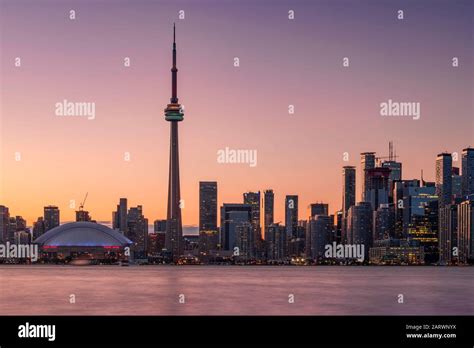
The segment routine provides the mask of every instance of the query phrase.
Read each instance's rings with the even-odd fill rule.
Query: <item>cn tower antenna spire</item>
[[[176,49],[176,31],[175,24],[173,24],[173,53],[172,51],[173,57],[173,63],[171,71],[172,73],[172,95],[171,100],[170,98],[171,103],[177,104],[178,103],[177,90],[177,72],[178,70],[176,66],[176,54],[177,56]]]

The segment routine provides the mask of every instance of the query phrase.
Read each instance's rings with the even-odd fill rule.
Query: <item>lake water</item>
[[[328,267],[266,266],[132,266],[128,267],[110,266],[80,266],[0,265],[0,315],[416,315],[474,315],[474,267],[354,267],[332,266]],[[69,303],[71,293],[75,295],[76,304]],[[294,303],[289,303],[290,294],[294,295]],[[398,303],[399,294],[403,295],[403,303]],[[184,295],[184,303],[180,303],[180,294]]]

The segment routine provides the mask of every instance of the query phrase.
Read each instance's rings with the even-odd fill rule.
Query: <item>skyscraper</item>
[[[393,238],[395,237],[395,208],[393,204],[381,204],[379,208],[373,213],[373,240],[379,240]]]
[[[397,210],[400,212],[402,224],[402,235],[406,238],[409,229],[425,215],[425,208],[430,202],[438,200],[435,187],[429,186],[419,186],[420,182],[421,181],[415,180],[403,182],[402,193],[401,197],[402,201],[401,205],[403,208]],[[398,202],[396,206],[399,206]]]
[[[60,212],[57,206],[53,206],[52,205],[48,206],[44,206],[44,213],[45,231],[48,231],[53,228],[59,226],[60,222]]]
[[[328,212],[329,208],[329,205],[324,203],[311,203],[309,209],[310,207],[310,218],[314,217],[316,215],[324,215],[329,216]]]
[[[457,256],[455,256],[453,252],[453,248],[457,247],[457,223],[458,213],[457,211],[458,205],[454,204],[448,204],[439,208],[439,263],[443,265],[451,264],[456,258],[457,261]]]
[[[307,226],[306,241],[306,257],[313,259],[320,260],[324,257],[325,246],[330,243],[331,237],[331,228],[332,224],[329,216],[325,215],[315,215],[310,218]]]
[[[45,225],[44,218],[42,217],[38,217],[37,221],[33,223],[32,235],[33,239],[35,239],[39,237],[43,234],[45,233]]]
[[[356,168],[353,166],[343,166],[343,179],[342,202],[342,209],[341,232],[341,236],[342,240],[345,240],[347,235],[346,227],[347,225],[347,212],[351,206],[355,205],[356,187]]]
[[[452,157],[450,153],[442,153],[438,155],[436,161],[436,193],[438,197],[439,201],[439,208],[451,203],[452,197]]]
[[[368,255],[369,249],[372,245],[372,236],[373,214],[372,208],[370,203],[366,202],[360,202],[351,207],[348,212],[348,228],[347,226],[348,234],[348,244],[360,244],[364,245],[365,258],[367,259]]]
[[[128,225],[127,221],[128,213],[127,206],[128,206],[127,202],[127,198],[120,198],[119,203],[117,206],[117,210],[113,213],[113,229],[120,230],[123,235],[127,235],[128,231]]]
[[[439,258],[439,231],[438,227],[439,221],[439,208],[438,210],[439,201],[435,199],[433,200],[429,200],[423,203],[424,206],[423,211],[423,215],[413,215],[412,221],[407,229],[406,238],[411,241],[418,243],[423,247],[424,253],[424,260],[426,264],[432,264],[438,262]]]
[[[256,252],[255,244],[255,240],[254,227],[252,223],[246,222],[237,225],[235,230],[236,232],[236,238],[235,243],[239,250],[238,255],[241,259],[242,258],[246,259],[255,257],[255,250]]]
[[[393,204],[393,196],[394,182],[402,180],[402,163],[396,161],[397,156],[394,153],[394,148],[391,140],[389,143],[389,153],[388,160],[382,161],[381,167],[390,169],[389,180],[389,202]]]
[[[241,232],[238,227],[244,224],[251,223],[251,206],[247,204],[229,204],[225,203],[221,208],[221,245],[224,250],[234,250],[235,247],[237,247],[237,233]]]
[[[165,120],[170,122],[170,150],[169,173],[168,199],[167,212],[166,248],[174,260],[183,254],[184,247],[182,230],[180,184],[179,161],[178,132],[178,123],[184,119],[184,115],[182,107],[178,102],[177,91],[177,77],[176,54],[175,25],[173,31],[173,65],[171,70],[172,74],[172,96],[165,110]]]
[[[213,181],[204,181],[199,183],[199,248],[201,252],[210,252],[208,251],[217,249],[218,242],[217,213],[217,182]]]
[[[285,221],[286,233],[288,240],[293,240],[291,239],[297,238],[298,214],[298,195],[287,195],[285,199]]]
[[[389,201],[389,182],[390,170],[389,168],[377,167],[378,168],[367,169],[365,173],[366,177],[365,198],[365,202],[370,202],[373,210],[377,210],[381,204],[387,204]]]
[[[452,169],[452,194],[453,200],[460,199],[462,199],[463,195],[462,190],[462,176],[460,175],[460,171],[458,167],[453,166]]]
[[[278,224],[271,224],[266,227],[266,233],[265,240],[267,248],[267,252],[266,254],[268,260],[283,260],[286,256],[286,245],[287,247],[285,228],[277,223]]]
[[[10,217],[9,212],[9,208],[5,206],[1,205],[0,206],[0,243],[5,243],[7,240],[8,233],[9,227],[9,221]]]
[[[274,193],[272,189],[264,191],[264,220],[265,238],[266,240],[266,235],[267,227],[273,224],[274,222]]]
[[[361,153],[361,163],[362,185],[362,201],[367,201],[366,198],[366,188],[368,185],[368,179],[367,170],[375,168],[375,152],[363,152],[365,153]]]
[[[468,195],[474,194],[474,148],[466,148],[462,150],[462,193],[465,198]]]
[[[458,217],[457,221],[458,225],[458,234],[459,262],[464,264],[474,259],[474,200],[466,200],[458,205]]]
[[[145,218],[143,214],[143,209],[141,205],[136,206],[138,207],[131,207],[128,212],[127,217],[127,233],[124,233],[126,237],[133,241],[132,249],[134,253],[134,258],[146,258],[146,254],[148,238],[148,219]]]
[[[388,188],[389,200],[390,203],[393,203],[393,195],[394,183],[401,180],[402,176],[402,164],[401,162],[391,161],[383,161],[381,167],[390,169]]]
[[[168,220],[158,219],[154,221],[154,232],[161,232],[165,233],[166,231],[166,221]]]
[[[253,227],[254,237],[254,241],[261,241],[260,216],[261,207],[260,198],[260,191],[257,192],[247,192],[243,194],[243,203],[251,205],[251,223]]]

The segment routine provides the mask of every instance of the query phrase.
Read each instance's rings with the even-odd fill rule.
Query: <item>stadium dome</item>
[[[70,223],[64,224],[50,230],[36,239],[34,242],[35,243],[42,247],[84,247],[123,248],[132,244],[132,241],[125,237],[120,233],[107,227],[107,226],[91,222],[74,222]]]

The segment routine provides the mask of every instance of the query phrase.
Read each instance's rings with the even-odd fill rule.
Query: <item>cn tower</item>
[[[170,122],[170,150],[168,195],[167,218],[165,244],[167,251],[171,254],[175,262],[183,253],[183,244],[182,223],[180,201],[180,186],[179,163],[178,128],[178,123],[184,119],[184,114],[181,106],[178,102],[177,91],[177,80],[176,53],[176,32],[174,24],[173,29],[173,52],[172,50],[173,64],[171,69],[172,75],[172,95],[170,101],[165,110],[165,120]]]

